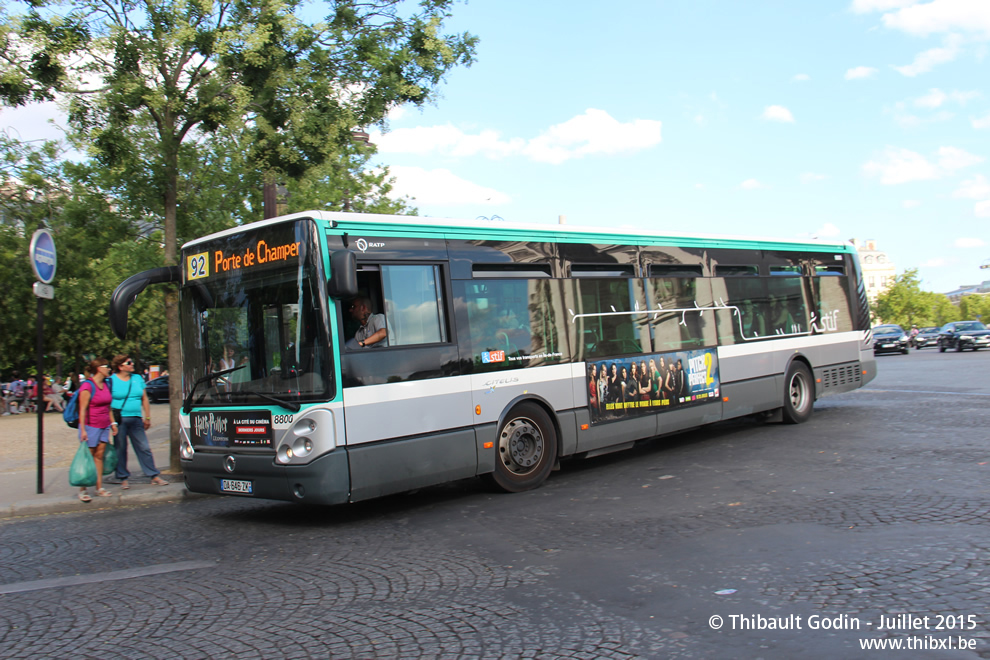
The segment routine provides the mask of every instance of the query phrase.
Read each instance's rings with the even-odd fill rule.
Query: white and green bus
[[[183,245],[181,266],[138,273],[117,287],[111,307],[111,326],[123,338],[130,302],[151,282],[177,282],[180,290],[183,398],[180,455],[188,486],[192,491],[323,504],[351,502],[480,475],[507,492],[537,488],[564,459],[588,457],[630,447],[636,442],[727,419],[756,414],[792,424],[807,421],[819,396],[860,388],[876,375],[867,303],[856,252],[850,244],[605,230],[309,211],[255,223],[200,238]],[[385,327],[374,344],[367,334]]]

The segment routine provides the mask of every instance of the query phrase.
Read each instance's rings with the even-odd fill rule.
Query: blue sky
[[[629,1],[615,4],[550,0],[474,0],[456,6],[447,30],[471,32],[480,38],[476,65],[451,73],[435,105],[396,110],[385,133],[371,131],[379,152],[376,163],[392,169],[398,192],[414,198],[422,216],[469,218],[498,216],[508,222],[555,224],[561,214],[570,225],[766,236],[875,239],[900,271],[918,267],[924,288],[943,292],[990,277],[979,265],[990,260],[990,88],[985,66],[990,52],[990,0],[881,0],[738,2],[729,0]],[[23,138],[35,137],[47,111],[35,109],[0,112],[0,123],[16,127]]]
[[[392,168],[400,191],[414,197],[422,215],[471,218],[496,215],[510,222],[553,224],[564,214],[567,224],[769,236],[876,239],[900,271],[919,267],[924,288],[943,292],[990,277],[979,265],[990,258],[990,90],[985,67],[990,43],[990,3],[986,0],[865,0],[838,2],[629,1],[612,5],[555,1],[476,1],[456,6],[450,28],[479,36],[478,63],[451,75],[435,106],[396,113],[384,135],[373,134],[381,163]]]

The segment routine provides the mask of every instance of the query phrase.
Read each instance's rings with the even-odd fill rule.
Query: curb
[[[89,511],[105,510],[117,508],[167,502],[178,502],[215,496],[205,494],[193,493],[187,489],[184,482],[171,484],[152,490],[146,490],[130,493],[114,492],[112,497],[101,498],[94,496],[91,502],[81,502],[71,490],[63,497],[55,499],[25,500],[11,504],[9,508],[0,509],[0,520],[12,518],[59,513],[75,513]]]

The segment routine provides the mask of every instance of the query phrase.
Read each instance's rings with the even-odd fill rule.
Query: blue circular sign
[[[56,270],[57,262],[55,243],[50,231],[46,229],[38,229],[33,235],[30,246],[30,257],[32,268],[38,280],[45,284],[50,284],[54,278]]]

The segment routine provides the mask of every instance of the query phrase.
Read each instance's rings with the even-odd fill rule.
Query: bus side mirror
[[[180,266],[168,266],[151,269],[134,275],[128,278],[117,287],[112,296],[109,312],[109,320],[112,332],[120,339],[126,338],[128,315],[128,310],[138,296],[149,284],[166,283],[180,283],[182,278]]]
[[[358,297],[357,265],[355,252],[349,250],[331,251],[330,258],[330,278],[328,282],[328,295],[335,298],[346,299]]]

